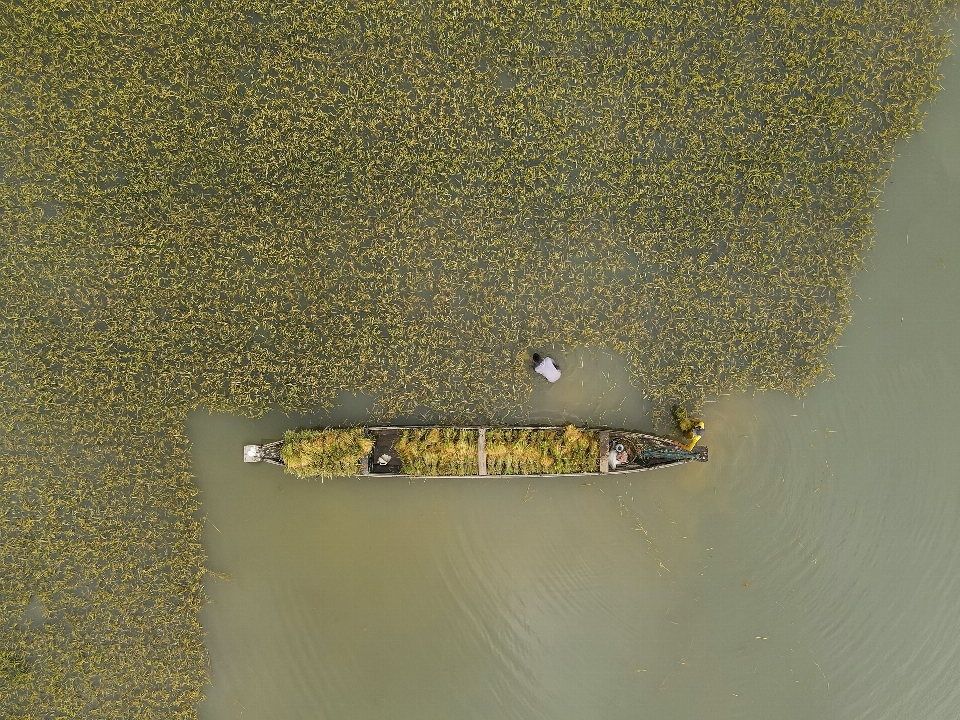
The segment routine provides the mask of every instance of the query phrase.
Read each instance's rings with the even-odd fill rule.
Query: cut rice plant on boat
[[[281,455],[287,472],[302,478],[328,477],[349,475],[357,472],[358,463],[373,448],[373,442],[365,436],[363,428],[325,428],[292,430],[285,432]]]
[[[486,449],[488,472],[492,475],[508,475],[555,474],[593,472],[598,468],[598,439],[596,431],[582,431],[571,424],[562,429],[527,429],[489,430],[486,435]]]
[[[436,428],[407,429],[400,432],[395,446],[401,460],[402,472],[409,475],[421,476],[460,475],[478,475],[478,432],[474,429]]]

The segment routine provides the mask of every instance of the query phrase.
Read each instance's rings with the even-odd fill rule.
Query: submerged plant
[[[345,476],[357,474],[359,460],[370,452],[373,446],[373,440],[367,437],[362,427],[344,429],[334,428],[289,430],[285,432],[281,449],[281,457],[284,461],[285,471],[303,478]]]

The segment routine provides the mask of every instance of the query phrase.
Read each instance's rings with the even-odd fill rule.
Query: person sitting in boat
[[[628,463],[628,454],[623,444],[618,443],[609,451],[608,461],[610,469],[615,470],[618,465]]]
[[[687,443],[679,443],[681,447],[688,451],[692,451],[697,444],[702,438],[705,428],[703,421],[695,418],[689,418],[690,428],[684,432],[684,437]]]
[[[553,383],[560,379],[561,374],[559,366],[549,357],[543,358],[537,353],[532,353],[533,369],[539,374],[545,377],[549,382]]]

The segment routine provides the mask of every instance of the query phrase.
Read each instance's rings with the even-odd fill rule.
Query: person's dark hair
[[[541,361],[541,356],[537,353],[533,353],[532,356],[532,360],[536,363],[540,363]]]

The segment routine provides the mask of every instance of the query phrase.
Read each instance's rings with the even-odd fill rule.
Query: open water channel
[[[201,614],[211,658],[209,696],[199,710],[202,720],[279,718],[396,719],[775,718],[957,718],[960,707],[960,474],[955,431],[960,385],[960,62],[955,55],[946,62],[944,88],[930,107],[923,132],[902,144],[876,220],[878,234],[865,271],[856,280],[855,318],[831,356],[836,377],[798,400],[776,393],[722,397],[706,406],[710,462],[615,479],[539,478],[453,480],[337,479],[320,484],[301,481],[272,466],[242,464],[242,444],[275,438],[292,425],[365,421],[369,400],[349,398],[331,415],[253,420],[197,412],[189,420],[195,471],[207,519],[204,540],[211,568],[225,575],[207,578],[211,602]],[[597,348],[565,353],[561,383],[534,391],[527,420],[560,420],[649,428],[641,393],[628,384],[621,360]]]

